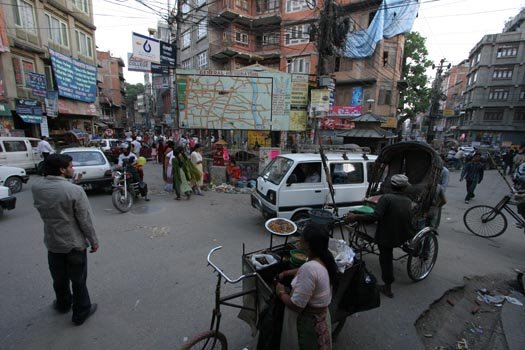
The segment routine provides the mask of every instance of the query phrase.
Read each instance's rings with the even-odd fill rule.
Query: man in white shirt
[[[55,152],[47,140],[48,139],[47,136],[42,136],[40,141],[37,146],[37,151],[42,154],[43,157],[45,161],[49,155],[50,154],[55,153]]]
[[[140,156],[140,151],[142,146],[140,140],[141,142],[141,137],[136,137],[131,143],[133,147],[133,153],[134,153],[139,156]]]
[[[119,156],[118,160],[118,164],[119,168],[124,166],[124,162],[127,161],[127,165],[134,165],[138,158],[132,151],[131,153],[131,146],[125,143],[121,145],[122,151],[122,152]]]

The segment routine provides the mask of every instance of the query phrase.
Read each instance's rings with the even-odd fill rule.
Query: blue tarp
[[[349,58],[362,58],[371,56],[374,52],[377,43],[384,38],[390,38],[396,35],[411,31],[413,25],[419,9],[419,0],[383,0],[383,1],[369,27],[365,30],[348,33],[342,52],[343,56]]]

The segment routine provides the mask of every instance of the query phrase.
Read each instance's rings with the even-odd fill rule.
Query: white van
[[[36,138],[22,137],[0,137],[0,165],[3,165],[22,168],[26,170],[36,170],[37,166],[43,159],[42,155],[36,150],[40,139]]]
[[[259,209],[265,218],[278,217],[290,219],[294,221],[308,217],[308,210],[324,207],[323,205],[332,203],[326,176],[319,154],[309,153],[281,154],[268,164],[257,179],[256,191],[251,195],[251,203],[253,207]],[[368,184],[368,177],[372,170],[376,156],[359,153],[340,153],[326,153],[327,164],[335,193],[335,201],[339,209],[339,215],[346,214],[352,206],[357,206],[364,199]]]

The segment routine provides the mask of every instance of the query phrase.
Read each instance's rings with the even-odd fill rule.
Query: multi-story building
[[[467,76],[469,69],[469,64],[468,60],[464,60],[452,67],[443,74],[441,89],[445,98],[440,103],[438,116],[443,117],[436,124],[438,130],[437,137],[441,131],[444,137],[458,139],[460,135],[458,135],[459,131],[458,127],[461,116],[465,113],[464,106],[464,94],[467,84]]]
[[[0,72],[3,83],[6,105],[12,111],[11,115],[2,117],[2,124],[9,127],[12,134],[35,136],[50,133],[60,133],[73,129],[87,133],[93,133],[94,120],[98,115],[96,96],[96,63],[92,0],[50,0],[46,1],[28,0],[11,0],[2,2],[0,6],[3,10],[8,51],[4,50],[0,55]],[[48,93],[57,91],[61,88],[59,94],[53,93],[47,96],[50,103],[44,114],[43,109],[44,99]]]
[[[502,33],[486,35],[478,42],[470,52],[469,58],[470,66],[466,91],[466,113],[461,122],[460,130],[467,141],[500,144],[504,142],[520,143],[524,141],[525,131],[525,64],[525,9],[516,16],[507,22]]]
[[[98,73],[100,83],[99,85],[100,121],[96,124],[104,128],[108,125],[115,128],[124,128],[128,126],[126,115],[125,86],[125,79],[123,73],[123,68],[125,65],[121,57],[113,57],[109,51],[97,51]]]

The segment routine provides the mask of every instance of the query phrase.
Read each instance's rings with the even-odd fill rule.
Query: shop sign
[[[345,118],[332,117],[328,117],[326,118],[322,118],[321,120],[320,127],[321,129],[330,130],[348,130],[353,129],[355,128],[355,124],[351,119]]]
[[[155,89],[165,89],[169,88],[169,76],[153,76],[152,81],[152,87]]]
[[[314,111],[318,112],[328,112],[329,110],[330,97],[330,93],[328,89],[314,89],[312,90],[311,91],[311,108],[316,110]]]
[[[96,105],[92,103],[89,104],[75,101],[71,101],[62,99],[58,99],[58,110],[60,113],[67,114],[79,115],[98,116],[98,113]]]
[[[333,106],[331,107],[329,112],[330,116],[350,117],[354,117],[359,116],[362,114],[362,108],[359,104],[358,106]]]
[[[151,70],[151,62],[141,59],[134,57],[132,53],[128,53],[128,71],[145,72],[150,72]]]
[[[30,88],[31,86],[33,96],[42,97],[46,97],[47,84],[45,75],[36,73],[34,72],[28,72],[28,84]]]
[[[43,111],[40,102],[36,100],[28,99],[15,99],[16,103],[16,113],[20,115],[41,116],[43,115]]]
[[[47,116],[50,117],[57,117],[58,113],[58,91],[47,91],[45,100],[46,112]]]
[[[159,64],[151,63],[151,73],[155,74],[168,75],[169,75],[169,68],[168,66],[164,66]]]
[[[292,81],[291,86],[292,84],[291,97],[291,106],[308,106],[308,75],[302,74],[292,74]]]
[[[156,63],[160,63],[160,43],[158,39],[153,38],[146,36],[133,32],[132,35],[132,40],[133,56],[137,58]]]
[[[176,67],[176,50],[174,46],[169,43],[161,41],[160,42],[160,64],[164,66]]]
[[[62,54],[51,49],[49,49],[53,70],[58,88],[59,95],[65,97],[75,100],[86,102],[95,102],[97,89],[97,67],[87,64],[79,60]]]
[[[5,104],[0,104],[0,116],[11,116],[11,111],[7,105]]]

